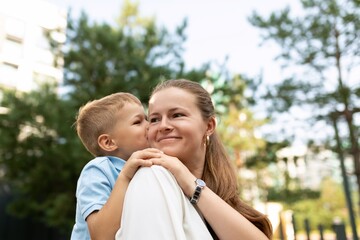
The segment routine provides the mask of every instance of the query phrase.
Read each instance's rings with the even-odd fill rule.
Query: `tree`
[[[259,128],[267,122],[267,119],[256,118],[254,113],[252,112],[251,107],[255,102],[254,93],[256,92],[254,84],[255,79],[250,79],[240,74],[230,75],[227,70],[224,63],[217,72],[208,71],[207,77],[202,83],[205,88],[211,93],[217,112],[218,125],[217,130],[238,172],[238,179],[240,187],[240,195],[246,196],[246,200],[250,203],[260,199],[266,201],[267,190],[266,187],[266,179],[264,175],[269,162],[262,157],[258,157],[254,162],[255,157],[267,151],[265,150],[266,143],[262,137],[257,134]],[[251,168],[252,172],[259,176],[255,182],[244,170]],[[245,92],[251,92],[247,96]]]
[[[321,224],[328,230],[332,230],[333,219],[336,217],[340,217],[348,226],[348,222],[346,216],[346,207],[345,198],[340,184],[331,179],[332,178],[327,178],[322,181],[320,192],[320,196],[315,199],[314,198],[310,200],[309,199],[303,198],[296,202],[287,205],[286,208],[291,209],[294,213],[297,224],[301,229],[302,223],[305,219],[309,219],[311,225],[311,229],[317,229],[318,225]]]
[[[254,12],[249,20],[254,26],[260,28],[263,34],[263,40],[274,40],[281,48],[281,53],[277,58],[284,61],[284,67],[295,66],[302,70],[304,74],[295,73],[284,81],[269,88],[264,98],[272,100],[272,109],[281,112],[289,112],[297,106],[312,112],[312,120],[316,122],[325,122],[331,126],[333,120],[340,120],[347,129],[343,138],[344,145],[353,156],[354,160],[354,173],[357,178],[357,183],[360,194],[360,155],[358,137],[358,127],[354,121],[354,114],[360,112],[359,103],[360,94],[359,77],[352,74],[359,69],[360,53],[360,38],[359,34],[360,30],[360,2],[356,0],[331,0],[327,1],[315,0],[300,0],[304,11],[303,16],[291,17],[289,8],[272,13],[267,19]]]
[[[84,148],[76,135],[73,125],[78,108],[90,100],[115,92],[124,91],[133,93],[146,103],[152,87],[163,79],[184,77],[197,81],[204,79],[207,65],[199,69],[186,70],[182,57],[182,45],[185,40],[184,31],[186,27],[186,22],[173,33],[158,28],[153,21],[143,21],[131,22],[130,19],[141,19],[135,11],[124,11],[130,7],[124,7],[123,19],[127,20],[114,27],[107,24],[91,23],[85,13],[77,20],[68,17],[67,41],[64,46],[50,42],[55,52],[64,58],[64,84],[60,86],[56,83],[49,82],[30,92],[2,89],[3,96],[0,105],[9,109],[8,113],[0,116],[0,165],[5,174],[0,177],[1,183],[8,186],[13,199],[9,206],[9,211],[19,217],[27,217],[45,224],[50,227],[58,228],[67,235],[71,232],[75,215],[75,190],[78,177],[82,168],[92,157]],[[62,95],[57,94],[61,88]]]
[[[8,113],[0,116],[0,167],[5,170],[4,176],[0,176],[1,183],[10,186],[9,191],[13,196],[13,200],[9,207],[11,212],[20,217],[27,217],[59,229],[68,235],[74,222],[75,210],[75,191],[77,179],[82,168],[92,157],[81,144],[72,125],[79,107],[88,101],[115,92],[122,91],[134,93],[143,103],[147,103],[151,89],[161,80],[173,78],[185,78],[214,86],[213,92],[218,106],[222,106],[222,113],[226,113],[229,106],[247,108],[243,98],[244,82],[237,77],[221,77],[220,82],[206,74],[211,64],[205,63],[200,69],[187,69],[182,56],[186,25],[186,21],[173,33],[158,28],[152,19],[144,18],[139,15],[137,5],[126,1],[116,27],[105,23],[92,22],[84,12],[79,19],[68,18],[67,40],[64,46],[50,41],[53,51],[64,58],[64,84],[59,86],[56,82],[45,84],[31,92],[21,92],[14,90],[2,89],[4,96],[0,101],[0,105],[9,109]],[[62,95],[57,94],[60,88]]]
[[[3,97],[0,105],[9,109],[8,113],[0,116],[0,133],[2,137],[0,141],[0,151],[1,155],[0,164],[5,171],[2,184],[8,186],[9,192],[13,199],[9,209],[11,213],[19,217],[29,217],[34,220],[44,223],[50,227],[56,227],[63,230],[69,229],[72,225],[70,219],[74,218],[75,190],[77,178],[83,163],[82,159],[91,157],[83,151],[72,127],[75,112],[67,102],[60,99],[57,95],[54,83],[47,83],[35,91],[27,93],[14,90],[2,89]]]
[[[202,69],[186,71],[182,57],[183,49],[182,45],[185,40],[184,31],[186,27],[186,21],[172,34],[165,29],[159,29],[151,18],[144,18],[139,15],[138,6],[125,0],[116,28],[105,23],[101,24],[96,23],[92,24],[84,12],[78,21],[68,20],[67,48],[64,53],[65,65],[65,86],[70,89],[69,97],[80,103],[118,91],[125,91],[133,93],[144,103],[148,102],[149,92],[158,82],[165,79],[185,77],[199,82],[205,75],[207,68],[206,63]]]

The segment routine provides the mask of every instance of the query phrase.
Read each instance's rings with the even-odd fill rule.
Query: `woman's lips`
[[[172,140],[181,139],[179,137],[173,136],[163,136],[165,137],[161,137],[157,140],[158,142]]]

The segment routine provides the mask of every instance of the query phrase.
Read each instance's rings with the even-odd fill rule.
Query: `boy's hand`
[[[121,170],[120,175],[127,179],[129,181],[131,180],[138,169],[140,167],[149,167],[153,165],[153,162],[150,160],[153,158],[158,158],[160,157],[162,153],[160,150],[153,148],[148,148],[134,152],[126,162],[123,169]]]

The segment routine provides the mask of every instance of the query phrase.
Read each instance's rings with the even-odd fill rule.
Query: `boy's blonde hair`
[[[115,123],[116,122],[119,111],[123,108],[126,103],[134,103],[142,105],[139,99],[135,96],[129,93],[119,92],[120,93],[115,93],[96,100],[90,101],[80,108],[77,116],[75,124],[77,133],[83,144],[90,153],[95,156],[101,156],[105,154],[98,144],[98,137],[102,134],[106,133],[111,130]]]

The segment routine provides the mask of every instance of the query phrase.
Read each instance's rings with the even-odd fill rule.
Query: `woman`
[[[152,160],[154,164],[162,166],[172,173],[181,189],[193,205],[206,224],[214,239],[243,239],[254,239],[259,240],[272,238],[272,230],[271,225],[267,217],[241,201],[237,184],[236,173],[215,130],[216,126],[215,111],[209,93],[197,83],[187,80],[169,80],[162,83],[155,88],[150,98],[149,105],[149,120],[148,139],[151,146],[159,149],[164,153],[160,158]],[[128,211],[125,205],[124,212]]]

